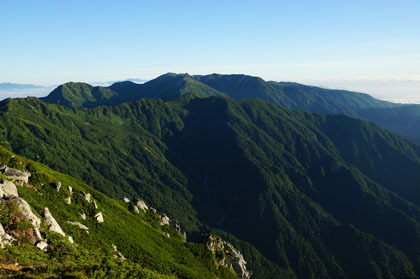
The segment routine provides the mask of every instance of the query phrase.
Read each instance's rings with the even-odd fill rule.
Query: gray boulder
[[[3,197],[9,198],[13,196],[16,197],[18,197],[18,192],[16,186],[13,182],[4,180],[0,186],[0,198]]]
[[[21,171],[13,168],[5,167],[3,170],[3,174],[10,179],[13,180],[24,183],[28,183],[30,175],[30,173]]]
[[[137,199],[136,201],[136,205],[137,207],[145,212],[149,209],[148,208],[144,201],[140,199]]]
[[[58,223],[51,214],[48,208],[46,206],[44,209],[44,214],[46,222],[47,225],[49,230],[60,234],[63,236],[65,236],[65,234]]]

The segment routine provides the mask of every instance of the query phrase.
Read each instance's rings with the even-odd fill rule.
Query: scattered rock
[[[92,201],[93,204],[96,210],[98,207],[96,201]]]
[[[28,219],[26,217],[21,211],[12,211],[8,216],[8,221],[6,227],[7,230],[8,228],[8,234],[9,234],[13,237],[20,243],[28,243],[34,245],[37,240],[37,236],[31,223],[31,225],[18,226],[18,224],[25,224],[25,222],[29,222],[30,223]]]
[[[121,199],[123,200],[123,201],[127,203],[131,202],[129,201],[131,200],[126,197],[125,197]]]
[[[170,238],[170,234],[166,232],[165,233],[164,235],[169,238]]]
[[[149,209],[148,208],[144,201],[140,199],[137,199],[136,202],[136,206],[145,212]]]
[[[65,234],[62,230],[60,226],[55,219],[54,219],[49,210],[46,206],[44,209],[44,215],[46,220],[46,224],[47,224],[49,230],[60,234],[63,236],[65,236]]]
[[[46,251],[46,249],[48,246],[48,245],[46,241],[41,241],[37,243],[36,246],[37,247],[42,251]]]
[[[70,186],[68,186],[68,190],[71,195],[73,192],[73,188]]]
[[[151,207],[150,210],[151,211],[154,213],[158,212],[157,211],[155,208]]]
[[[84,225],[79,222],[75,221],[74,222],[70,221],[67,222],[72,225],[77,226],[81,229],[88,231],[88,227]]]
[[[71,196],[67,197],[63,200],[67,203],[65,204],[71,205]]]
[[[71,244],[73,244],[74,243],[74,239],[70,236],[68,236],[68,239]]]
[[[160,224],[161,226],[166,225],[170,225],[170,221],[169,217],[165,214],[162,214],[161,216],[161,220]]]
[[[99,212],[95,215],[95,219],[96,218],[98,223],[100,223],[104,222],[104,220],[103,216],[101,212]]]
[[[86,220],[86,214],[82,212],[83,213],[80,213],[81,218],[84,220]]]
[[[26,183],[24,184],[28,183],[29,177],[30,177],[30,173],[21,171],[13,168],[10,168],[6,166],[2,171],[5,176],[12,180],[19,182]]]
[[[18,197],[18,192],[15,184],[10,181],[2,180],[2,182],[0,185],[0,198],[4,197],[9,198],[15,196],[13,197]]]
[[[62,185],[60,181],[56,182],[55,184],[57,192],[59,192],[61,188]]]
[[[84,196],[87,202],[88,201],[90,204],[91,202],[91,194],[89,193],[84,193]]]

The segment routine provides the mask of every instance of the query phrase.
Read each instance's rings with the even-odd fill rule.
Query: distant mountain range
[[[298,83],[265,81],[261,78],[244,75],[222,75],[216,74],[201,76],[193,76],[186,74],[177,74],[169,73],[142,84],[134,83],[129,81],[117,82],[106,88],[98,86],[94,87],[83,83],[67,83],[59,86],[46,97],[41,99],[47,102],[64,105],[70,107],[85,107],[89,108],[101,105],[116,105],[129,101],[137,100],[141,98],[152,98],[161,99],[165,101],[174,100],[182,96],[191,94],[199,97],[218,96],[225,96],[236,99],[251,98],[257,98],[291,109],[320,113],[341,114],[370,121],[409,139],[420,142],[420,105],[399,104],[376,99],[366,94],[340,90],[335,90],[303,85]]]

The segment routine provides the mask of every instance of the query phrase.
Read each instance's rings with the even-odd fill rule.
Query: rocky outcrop
[[[17,182],[23,183],[27,184],[29,180],[30,174],[31,173],[21,171],[16,169],[7,167],[8,166],[3,166],[1,171],[6,177]]]
[[[96,219],[98,223],[103,223],[104,221],[104,220],[103,216],[101,212],[98,212],[95,216]]]
[[[247,270],[246,264],[247,264],[239,250],[235,249],[231,244],[214,235],[209,234],[204,236],[205,244],[206,248],[212,252],[215,257],[216,265],[225,267],[229,267],[228,259],[233,269],[236,273],[239,279],[247,279],[251,278],[251,272]]]
[[[45,206],[44,211],[45,220],[49,230],[53,232],[55,232],[62,235],[63,236],[65,236],[65,234],[58,223],[51,214],[48,208],[46,207]]]
[[[18,192],[15,184],[12,182],[4,180],[1,179],[0,190],[0,198],[6,197],[7,198],[14,197],[18,197]]]
[[[135,203],[137,207],[145,212],[148,210],[148,207],[143,200],[139,199],[137,199],[136,198]]]

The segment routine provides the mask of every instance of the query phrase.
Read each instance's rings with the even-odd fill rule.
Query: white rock
[[[112,247],[115,252],[117,252],[117,246],[114,244],[112,244]]]
[[[40,218],[35,215],[32,211],[29,205],[26,201],[21,198],[18,198],[18,208],[26,218],[30,221],[34,228],[34,230],[38,238],[38,239],[42,240],[42,237],[39,230],[41,222]]]
[[[157,211],[155,208],[151,207],[150,210],[151,211],[154,213],[158,212]]]
[[[131,201],[126,197],[125,196],[122,200],[127,203],[128,203]]]
[[[0,185],[0,197],[4,197],[8,198],[13,196],[18,197],[18,192],[15,184],[10,181],[6,181],[6,180],[1,184]]]
[[[73,244],[74,243],[74,239],[70,236],[68,236],[68,239],[71,244]]]
[[[81,218],[84,220],[86,220],[86,214],[82,212],[83,213],[80,213]]]
[[[139,208],[145,212],[149,209],[148,208],[144,201],[140,199],[139,198],[136,202],[136,204],[138,207]]]
[[[135,214],[139,214],[140,212],[137,206],[134,205],[132,208],[132,209]]]
[[[87,202],[88,201],[90,204],[91,202],[91,194],[89,193],[84,193],[84,196]]]
[[[166,232],[165,231],[165,236],[169,238],[170,238],[170,234]]]
[[[79,222],[75,221],[74,222],[70,221],[68,221],[69,224],[77,226],[81,229],[88,231],[88,227],[84,225]]]
[[[3,227],[1,223],[0,224],[0,247],[3,249],[6,245],[10,245],[15,239],[11,236],[9,235],[5,232]]]
[[[48,246],[47,242],[45,241],[41,241],[37,243],[36,246],[38,248],[42,251],[46,251],[46,249]]]
[[[3,174],[10,179],[17,181],[20,181],[24,183],[28,183],[28,180],[30,176],[30,173],[21,171],[13,168],[6,167],[3,171]]]
[[[92,201],[93,204],[96,210],[98,207],[96,201]]]
[[[56,189],[58,191],[60,191],[62,185],[60,181],[59,181],[55,183]]]
[[[161,226],[165,225],[169,225],[170,223],[170,219],[166,214],[162,214],[164,215],[161,215],[161,220],[160,224]]]
[[[67,197],[63,200],[67,203],[65,204],[71,205],[71,196]]]
[[[96,218],[98,223],[100,223],[104,222],[104,220],[103,216],[101,212],[99,212],[95,215],[95,219]]]
[[[68,190],[71,195],[73,192],[73,188],[70,186],[68,186]]]
[[[44,209],[44,215],[46,220],[46,224],[47,224],[49,230],[60,234],[64,236],[65,236],[65,234],[62,230],[60,226],[51,214],[48,208],[46,206]]]

